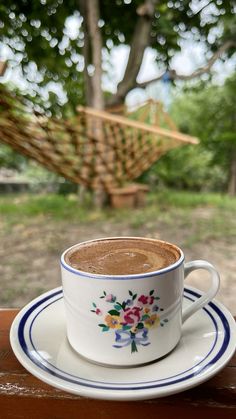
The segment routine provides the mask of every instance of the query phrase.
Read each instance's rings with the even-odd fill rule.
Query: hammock
[[[125,183],[136,179],[164,154],[169,150],[187,144],[197,144],[199,140],[174,130],[166,129],[131,119],[126,116],[120,116],[104,111],[100,111],[90,108],[78,107],[78,116],[70,120],[66,119],[49,118],[32,110],[20,97],[14,96],[0,86],[0,141],[10,146],[18,152],[38,162],[49,170],[61,175],[69,180],[93,189],[104,189],[108,191]]]

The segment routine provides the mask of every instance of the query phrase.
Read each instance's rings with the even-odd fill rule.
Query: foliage
[[[84,37],[80,10],[81,2],[77,0],[6,0],[0,4],[0,42],[9,47],[13,54],[10,64],[22,68],[23,74],[30,87],[28,91],[32,97],[45,95],[43,87],[47,86],[48,93],[44,99],[46,108],[59,110],[58,105],[62,103],[62,98],[53,92],[53,85],[58,83],[66,93],[70,108],[74,109],[78,103],[84,103],[84,62],[83,55]],[[235,25],[233,21],[234,0],[223,0],[215,2],[180,1],[176,2],[161,0],[155,4],[155,13],[152,20],[149,41],[148,45],[156,51],[156,59],[160,69],[169,67],[171,58],[180,48],[180,40],[188,37],[191,32],[192,39],[204,41],[209,51],[214,52],[222,43],[235,36]],[[134,31],[144,4],[144,0],[133,0],[129,1],[117,0],[112,2],[108,0],[100,0],[100,17],[99,26],[101,30],[104,54],[108,62],[108,69],[112,47],[123,44],[130,46],[134,35]],[[71,16],[76,22],[75,29],[71,30]],[[232,55],[233,48],[228,49],[228,55]]]
[[[236,152],[236,126],[235,103],[236,79],[236,74],[234,74],[226,80],[223,86],[201,83],[193,88],[186,90],[177,97],[172,106],[171,113],[177,124],[180,130],[188,134],[196,136],[200,139],[200,145],[196,146],[186,146],[171,151],[161,158],[145,175],[145,179],[153,183],[157,183],[180,188],[185,188],[199,190],[226,190],[231,175],[230,170],[231,164]]]
[[[11,169],[15,169],[19,171],[21,171],[25,165],[26,161],[26,159],[22,156],[17,153],[15,153],[10,147],[1,144],[0,147],[0,167],[10,168]]]
[[[171,150],[167,154],[163,156],[141,177],[140,181],[149,183],[153,189],[161,190],[165,186],[181,190],[186,189],[194,191],[221,191],[225,189],[226,177],[223,169],[219,166],[211,167],[212,155],[213,154],[200,145],[195,146],[187,145],[183,147]]]
[[[223,150],[227,147],[227,143],[223,143],[222,149],[219,149],[220,145],[220,138],[226,134],[230,143],[236,142],[236,138],[231,138],[231,134],[235,131],[236,126],[235,115],[235,100],[236,78],[236,72],[228,78],[222,86],[211,84],[205,84],[201,83],[193,88],[188,89],[183,93],[182,97],[178,98],[173,104],[172,113],[181,130],[186,133],[190,133],[193,135],[199,136],[203,143],[209,150],[214,151],[215,157],[219,154],[221,155]]]

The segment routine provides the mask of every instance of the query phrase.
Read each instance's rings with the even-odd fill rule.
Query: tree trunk
[[[88,27],[88,33],[90,38],[91,54],[91,62],[94,67],[94,72],[92,77],[93,99],[93,107],[97,109],[104,109],[104,102],[103,93],[101,85],[102,79],[102,39],[100,30],[98,25],[99,17],[99,0],[86,0],[87,9],[88,17],[87,23]]]
[[[84,79],[85,93],[85,97],[86,105],[88,106],[92,106],[93,92],[92,80],[88,72],[88,67],[91,62],[91,50],[89,38],[88,33],[89,33],[88,28],[88,13],[86,5],[86,1],[82,0],[79,0],[79,6],[81,14],[83,17],[84,42],[83,48],[84,66]]]
[[[232,156],[230,164],[230,170],[228,187],[228,191],[229,195],[234,196],[236,195],[236,151],[235,149],[233,154],[232,152]]]
[[[84,35],[84,43],[85,65],[84,74],[85,72],[86,96],[86,103],[90,106],[96,109],[104,110],[104,100],[102,88],[102,38],[99,26],[98,25],[100,15],[99,10],[99,0],[80,0],[81,11],[83,15]],[[101,163],[102,146],[101,142],[99,151],[96,156],[96,163],[97,172],[99,169],[99,176],[101,180],[101,183],[97,185],[94,195],[94,205],[99,208],[103,206],[106,198],[105,192],[102,183],[102,179],[104,175],[104,169],[102,161]],[[88,121],[89,125],[88,132],[90,132],[92,136],[98,138],[102,133],[102,128],[99,123],[99,119],[95,121]],[[91,65],[90,74],[89,71],[89,65]],[[89,149],[89,142],[87,147]]]
[[[100,30],[98,25],[99,17],[99,0],[79,0],[79,4],[82,16],[83,16],[84,38],[84,45],[83,49],[84,55],[84,61],[85,69],[84,67],[85,82],[86,104],[97,109],[104,109],[104,102],[103,93],[101,85],[102,75],[102,39]],[[91,65],[90,72],[89,71],[89,65]],[[92,72],[92,66],[94,69]]]

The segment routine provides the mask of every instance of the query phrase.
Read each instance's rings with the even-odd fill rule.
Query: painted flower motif
[[[125,309],[124,318],[124,322],[127,324],[131,324],[131,325],[136,323],[139,322],[141,315],[141,308],[136,306],[134,307]]]
[[[132,299],[128,299],[125,301],[125,305],[128,306],[132,306],[133,304],[133,300]]]
[[[150,308],[148,307],[144,307],[144,309],[143,310],[145,314],[149,313],[150,312]]]
[[[114,303],[116,301],[116,297],[112,294],[107,294],[105,297],[105,301],[107,302]]]
[[[112,329],[118,329],[122,328],[121,320],[119,316],[115,315],[106,314],[108,315],[105,317],[105,321],[107,326]]]
[[[152,305],[154,301],[154,297],[149,295],[150,296],[141,295],[138,299],[139,306],[140,305]]]
[[[102,314],[102,311],[98,308],[96,308],[95,313],[99,316],[103,315]]]
[[[159,326],[160,322],[160,318],[156,315],[158,314],[152,314],[151,316],[146,319],[145,318],[144,324],[146,328],[150,329],[150,328]]]
[[[151,344],[149,334],[151,329],[160,326],[164,327],[168,322],[167,318],[163,319],[163,313],[160,313],[165,309],[158,307],[156,303],[159,298],[154,289],[151,289],[148,296],[143,294],[139,295],[131,290],[128,291],[129,296],[124,300],[118,301],[116,296],[109,294],[104,290],[100,298],[104,299],[102,309],[106,303],[109,308],[103,315],[104,310],[99,309],[96,303],[92,301],[92,308],[90,311],[99,316],[103,316],[103,321],[98,324],[102,332],[113,331],[114,335],[114,348],[123,348],[127,346],[131,347],[131,353],[137,352],[140,346],[144,347]]]

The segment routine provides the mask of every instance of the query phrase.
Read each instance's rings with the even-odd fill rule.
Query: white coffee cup
[[[155,240],[156,244],[171,246],[180,253],[177,261],[162,269],[146,273],[123,275],[101,275],[77,270],[65,261],[66,252],[79,248],[77,244],[68,249],[62,254],[61,261],[62,280],[66,317],[67,336],[71,345],[77,353],[93,362],[114,366],[131,366],[148,363],[166,355],[174,349],[180,340],[182,325],[187,319],[213,299],[219,288],[220,281],[218,272],[209,262],[202,260],[196,260],[184,264],[184,255],[181,249],[173,244]],[[182,306],[184,282],[189,273],[197,269],[205,269],[211,273],[211,285],[208,291],[199,299],[183,310]],[[94,242],[102,244],[102,240],[112,240],[113,248],[116,240],[126,239],[150,241],[154,239],[122,237],[102,239],[81,243],[85,245]]]

